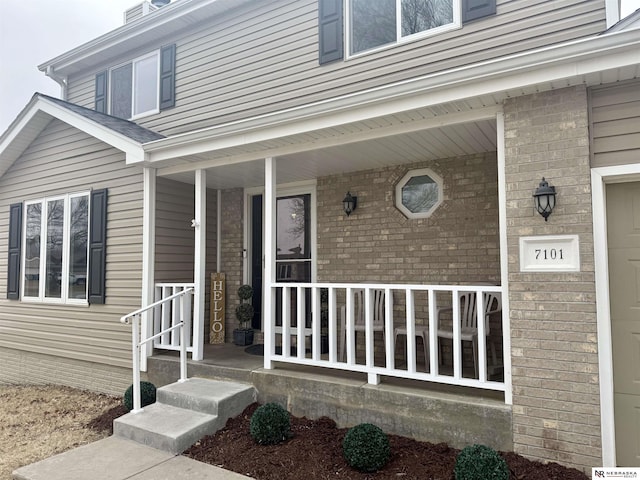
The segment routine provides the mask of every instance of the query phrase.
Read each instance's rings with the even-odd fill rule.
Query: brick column
[[[505,125],[507,206],[513,381],[513,437],[515,452],[544,461],[554,461],[588,471],[593,466],[601,465],[601,446],[597,335],[591,206],[587,96],[585,87],[578,86],[508,100],[504,105]],[[519,269],[519,237],[534,235],[561,235],[578,234],[580,243],[581,271],[574,273],[521,273]],[[558,190],[557,206],[546,223],[534,209],[532,194],[543,176]]]

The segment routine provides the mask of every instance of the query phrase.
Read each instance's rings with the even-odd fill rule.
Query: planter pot
[[[241,346],[247,346],[252,344],[254,339],[254,331],[250,329],[235,329],[233,332],[234,344]]]

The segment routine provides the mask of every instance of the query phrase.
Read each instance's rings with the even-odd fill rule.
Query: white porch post
[[[505,131],[503,111],[496,114],[497,134],[498,191],[499,209],[500,264],[501,272],[502,297],[503,357],[504,371],[505,403],[509,405],[513,404],[511,353],[510,313],[509,304],[508,258],[507,237],[506,191]]]
[[[143,170],[143,228],[142,251],[142,279],[141,306],[146,307],[154,302],[154,295],[155,289],[154,280],[155,258],[155,215],[156,193],[156,169],[145,167]],[[153,319],[151,318],[152,312],[144,312],[141,317],[142,325],[141,331],[143,340],[153,335]],[[140,370],[147,371],[147,357],[152,355],[153,348],[149,343],[145,343],[141,348]]]
[[[264,223],[265,227],[264,236],[264,256],[265,260],[264,271],[264,289],[263,293],[264,311],[263,325],[264,335],[264,369],[273,369],[271,357],[275,353],[274,346],[275,340],[274,327],[274,319],[275,293],[272,288],[272,285],[275,281],[275,265],[274,258],[276,234],[276,230],[274,227],[276,215],[276,160],[273,158],[265,158],[265,185],[264,200],[265,210],[264,214],[265,218]]]
[[[194,221],[195,237],[194,266],[194,308],[193,343],[192,360],[203,360],[204,337],[205,282],[206,254],[206,171],[202,169],[195,170],[195,217]]]

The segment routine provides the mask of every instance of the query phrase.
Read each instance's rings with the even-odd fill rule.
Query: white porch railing
[[[435,285],[284,283],[273,283],[271,288],[273,312],[266,317],[272,319],[271,325],[265,329],[265,335],[271,335],[271,351],[265,351],[265,366],[272,361],[322,367],[367,373],[369,383],[378,384],[381,375],[500,391],[506,390],[504,381],[489,380],[489,367],[487,363],[487,354],[485,314],[480,301],[477,310],[477,374],[463,374],[463,350],[461,345],[460,294],[474,291],[477,298],[484,298],[484,294],[492,293],[500,297],[503,287],[484,285],[480,286],[462,285],[451,286]],[[440,370],[439,360],[438,309],[449,309],[448,325],[452,330],[452,367]],[[357,309],[354,298],[356,291],[364,292],[364,319],[363,332],[356,332]],[[424,338],[424,332],[428,340],[428,356],[423,367],[417,368],[416,338]],[[356,333],[364,333],[364,352],[357,350]],[[321,353],[321,338],[324,334],[328,339],[328,353]],[[394,332],[397,327],[405,330],[398,338],[399,349],[396,353]],[[382,306],[378,303],[376,291],[384,293]],[[294,319],[305,319],[304,328],[299,330],[300,322]],[[503,330],[504,315],[497,321],[499,326]],[[342,358],[341,352],[346,350],[346,356]],[[326,291],[322,300],[322,289]]]
[[[175,296],[179,293],[189,291],[194,292],[194,283],[156,283],[155,288],[155,294],[154,299],[158,307],[153,310],[153,334],[155,338],[153,347],[158,349],[178,351],[182,345],[177,331],[168,329],[184,320],[184,326],[187,352],[193,353],[194,349],[193,340],[193,334],[194,328],[192,295],[189,295],[187,302],[182,296]],[[162,335],[157,335],[162,331]]]
[[[132,325],[133,391],[133,408],[132,413],[139,413],[143,411],[141,407],[140,380],[140,347],[152,341],[157,340],[166,335],[174,336],[178,329],[178,344],[176,349],[180,351],[180,377],[179,382],[184,382],[187,378],[186,354],[187,350],[187,325],[191,322],[185,322],[185,318],[190,318],[191,304],[191,297],[194,290],[193,287],[188,287],[159,300],[150,305],[137,310],[121,317],[121,323]],[[142,314],[150,310],[155,311],[159,309],[163,311],[166,304],[177,305],[175,313],[176,321],[171,325],[149,337],[141,339],[140,334],[140,319]]]

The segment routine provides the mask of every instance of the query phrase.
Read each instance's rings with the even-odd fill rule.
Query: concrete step
[[[199,412],[221,416],[225,420],[240,413],[250,404],[255,401],[255,389],[250,385],[224,381],[216,381],[199,378],[190,378],[184,382],[174,383],[157,389],[157,402]]]
[[[255,390],[251,386],[229,382],[223,382],[205,379],[191,378],[184,382],[168,385],[157,390],[156,403],[145,407],[138,413],[128,413],[114,421],[114,436],[129,439],[148,446],[175,454],[179,454],[204,436],[213,434],[224,426],[229,418],[239,414],[250,404],[255,401]]]
[[[217,416],[188,410],[159,403],[156,403],[145,407],[141,413],[129,413],[114,421],[114,435],[123,438],[135,441],[144,445],[175,454],[179,454],[201,438],[216,431],[223,426]]]

